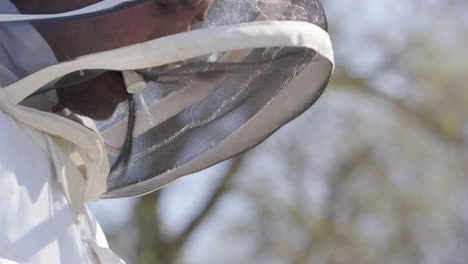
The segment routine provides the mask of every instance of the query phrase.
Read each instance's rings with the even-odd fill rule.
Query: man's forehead
[[[205,2],[209,0],[155,0],[157,1],[164,5],[170,6],[179,4],[188,9],[194,9],[199,6],[202,2]]]
[[[185,7],[191,9],[195,8],[201,4],[201,2],[205,1],[207,0],[177,0]]]

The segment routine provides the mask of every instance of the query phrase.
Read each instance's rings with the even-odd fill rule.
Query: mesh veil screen
[[[306,32],[316,32],[320,38],[328,38],[326,18],[320,0],[214,0],[204,22],[193,25],[192,31],[213,32],[206,29],[223,29],[216,32],[228,39],[224,32],[233,33],[239,39],[235,45],[224,44],[218,49],[210,43],[210,50],[224,50],[208,54],[184,56],[184,60],[176,63],[175,55],[163,63],[147,68],[146,59],[144,64],[133,63],[143,54],[138,52],[132,56],[125,53],[136,45],[119,49],[132,65],[145,65],[136,67],[119,66],[105,67],[90,67],[80,62],[92,57],[98,66],[101,54],[81,54],[74,58],[59,56],[54,48],[57,61],[49,61],[28,72],[17,74],[20,79],[26,76],[26,81],[4,83],[3,86],[27,86],[37,80],[27,75],[44,68],[48,77],[22,104],[31,107],[38,96],[57,89],[76,87],[105,73],[113,74],[125,69],[138,72],[147,84],[146,88],[119,105],[112,116],[106,120],[93,120],[105,142],[110,163],[114,165],[107,179],[107,191],[101,198],[110,198],[141,195],[158,189],[179,177],[201,170],[238,154],[255,146],[282,126],[308,109],[319,97],[326,85],[333,69],[332,55],[320,53],[318,44],[316,50],[303,43],[313,42]],[[32,23],[52,47],[50,40],[54,41],[54,27],[61,28],[61,23],[71,23],[65,19],[56,17],[51,20],[38,20]],[[100,3],[122,1],[123,7],[134,6],[152,0],[104,0]],[[97,16],[111,13],[116,10],[111,8],[77,18],[92,21]],[[316,25],[303,30],[306,23],[249,23],[262,21],[301,21]],[[154,58],[165,57],[155,49],[146,50],[145,57]],[[290,45],[267,44],[262,38],[256,45],[256,33],[275,43],[295,43]],[[195,43],[203,43],[195,37],[202,35],[208,39],[210,35],[183,33]],[[190,54],[190,45],[173,44],[182,53]],[[285,25],[301,27],[293,34],[289,34],[289,29],[285,30]],[[241,49],[242,40],[250,44],[243,46],[257,48]],[[61,68],[53,68],[54,64],[72,69],[66,71]],[[25,98],[26,92],[22,92],[17,98]],[[251,24],[267,26],[242,27]],[[328,40],[315,42],[329,44]],[[237,31],[228,31],[234,27]],[[261,28],[264,32],[255,32]],[[29,57],[33,61],[39,58]],[[45,54],[36,52],[37,56]],[[111,73],[108,69],[117,70]]]
[[[291,81],[311,63],[316,53],[311,49],[272,47],[261,49],[234,51],[195,58],[174,69],[160,68],[139,70],[145,77],[153,80],[145,90],[135,98],[137,116],[132,149],[128,160],[111,173],[108,179],[109,192],[106,197],[121,196],[120,188],[139,184],[139,188],[127,188],[124,195],[132,195],[155,189],[150,187],[142,190],[141,183],[184,165],[215,146],[238,130],[289,85]],[[286,1],[276,0],[254,1],[240,1],[222,0],[215,2],[210,10],[208,18],[200,27],[211,27],[260,20],[297,20],[311,22],[325,29],[327,24],[319,1]],[[128,103],[123,103],[118,109],[113,118],[104,122],[98,122],[98,127],[104,136],[114,134],[107,138],[111,152],[111,162],[114,162],[124,141],[123,127],[127,127]],[[290,114],[291,119],[298,115],[314,102],[321,91],[320,86],[306,104],[297,107],[297,112]],[[239,153],[228,151],[228,155],[210,163],[218,162]],[[254,145],[245,145],[243,149],[250,149]],[[262,137],[267,137],[272,131]]]

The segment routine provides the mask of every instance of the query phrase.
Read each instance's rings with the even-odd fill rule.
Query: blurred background
[[[362,263],[468,263],[468,90],[465,86],[468,79],[468,2],[464,0],[408,0],[404,1],[382,0],[323,0],[328,17],[329,27],[336,55],[336,70],[328,89],[313,107],[300,117],[280,130],[257,148],[240,157],[177,181],[161,191],[140,198],[103,201],[90,205],[108,236],[110,246],[130,264],[275,263]]]

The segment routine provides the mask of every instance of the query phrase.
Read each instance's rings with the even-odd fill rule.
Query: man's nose
[[[181,33],[190,31],[192,28],[192,24],[193,24],[191,20],[186,20],[188,21],[184,21],[178,28],[178,32],[176,33]]]

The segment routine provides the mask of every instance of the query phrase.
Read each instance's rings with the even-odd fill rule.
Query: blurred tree
[[[173,237],[166,236],[161,229],[162,227],[157,208],[161,192],[157,192],[144,196],[140,198],[134,209],[134,218],[133,223],[138,231],[137,253],[138,252],[135,263],[140,264],[152,263],[157,264],[173,264],[180,254],[188,240],[192,234],[211,212],[225,192],[229,190],[231,181],[236,174],[242,163],[244,156],[242,156],[233,160],[229,168],[218,184],[208,200],[204,206],[181,232]]]

